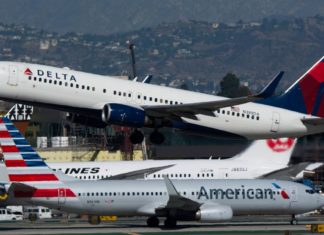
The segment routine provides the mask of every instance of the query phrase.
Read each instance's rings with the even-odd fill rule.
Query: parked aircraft
[[[292,166],[288,166],[291,157],[297,140],[286,138],[279,139],[259,140],[252,142],[250,146],[241,153],[231,158],[225,159],[216,159],[176,160],[156,160],[134,161],[85,162],[46,163],[53,169],[62,171],[65,174],[81,179],[87,180],[102,179],[162,179],[165,175],[172,179],[242,179],[265,178],[272,178],[288,180],[294,180],[298,178],[303,178],[303,171],[311,172],[316,168],[320,167],[323,163],[302,163]]]
[[[324,56],[288,89],[285,93],[277,97],[271,97],[283,74],[279,73],[267,87],[256,95],[232,99],[144,83],[123,80],[112,77],[80,72],[64,68],[57,68],[49,66],[16,62],[0,62],[0,96],[2,100],[12,101],[52,108],[69,112],[72,120],[90,125],[102,127],[108,124],[114,124],[128,126],[136,128],[130,138],[133,143],[140,143],[143,139],[143,135],[139,129],[143,127],[150,127],[154,129],[150,137],[152,143],[163,143],[164,137],[158,130],[163,127],[170,127],[201,134],[234,138],[260,139],[264,138],[295,137],[324,132],[324,115],[322,99],[323,89],[319,89],[324,79]]]
[[[1,182],[1,194],[8,194],[4,203],[9,204],[33,204],[70,212],[90,215],[90,221],[99,220],[98,215],[137,216],[148,216],[147,225],[152,226],[158,226],[160,217],[166,217],[164,224],[169,227],[175,226],[177,220],[198,220],[204,222],[214,222],[231,220],[233,215],[260,214],[281,214],[294,215],[318,209],[324,206],[324,198],[307,186],[289,181],[267,180],[209,180],[205,179],[189,180],[171,180],[166,177],[162,180],[132,180],[84,181],[70,177],[50,169],[19,132],[9,119],[4,118],[0,120],[0,142],[3,153],[4,162],[8,172],[8,181]]]

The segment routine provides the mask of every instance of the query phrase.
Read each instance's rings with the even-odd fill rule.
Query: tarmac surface
[[[120,218],[116,221],[105,221],[98,225],[89,225],[86,220],[74,219],[62,219],[40,220],[34,222],[26,221],[14,221],[0,222],[0,234],[76,234],[129,234],[133,235],[138,234],[193,234],[201,235],[206,234],[224,234],[228,235],[247,234],[285,234],[296,235],[311,234],[310,229],[310,224],[324,224],[324,215],[316,215],[299,218],[298,225],[290,225],[290,217],[286,216],[249,216],[235,217],[233,221],[224,223],[210,223],[188,222],[179,222],[176,228],[171,229],[163,227],[163,221],[160,222],[161,226],[157,228],[148,228],[146,225],[146,218],[142,217],[130,218]]]

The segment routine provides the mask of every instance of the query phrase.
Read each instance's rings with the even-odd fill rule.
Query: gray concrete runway
[[[245,216],[243,217],[236,217],[233,222],[223,223],[215,223],[179,222],[179,226],[175,229],[167,229],[162,226],[158,228],[150,228],[146,227],[146,218],[121,218],[117,221],[111,222],[103,222],[99,225],[94,226],[89,224],[83,220],[53,220],[39,221],[32,223],[28,221],[8,222],[0,222],[0,234],[85,234],[160,234],[158,233],[196,234],[254,234],[310,234],[309,224],[324,223],[324,216],[313,216],[301,218],[298,225],[289,225],[289,217],[285,216]]]

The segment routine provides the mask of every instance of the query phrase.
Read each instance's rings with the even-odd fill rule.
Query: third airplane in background
[[[265,178],[272,178],[288,180],[295,180],[302,177],[305,170],[310,173],[315,169],[322,165],[322,163],[301,163],[296,165],[288,166],[291,157],[297,140],[286,138],[281,139],[259,140],[255,141],[245,150],[241,153],[231,158],[225,159],[211,159],[181,160],[155,160],[133,161],[84,162],[47,163],[52,169],[59,170],[66,174],[77,178],[86,180],[103,179],[162,179],[164,175],[172,179],[242,179]]]
[[[0,99],[18,102],[66,111],[72,113],[73,121],[102,127],[108,124],[114,124],[135,127],[135,130],[130,137],[133,143],[141,143],[144,135],[137,128],[149,127],[154,129],[150,137],[152,143],[162,143],[165,137],[157,130],[162,127],[170,127],[201,134],[233,138],[243,138],[252,139],[286,137],[297,137],[310,134],[324,132],[324,103],[322,97],[324,91],[321,87],[324,80],[324,56],[282,95],[277,97],[271,97],[283,73],[278,74],[269,85],[258,94],[245,97],[231,99],[199,93],[144,83],[123,80],[115,78],[48,66],[15,62],[0,62]]]

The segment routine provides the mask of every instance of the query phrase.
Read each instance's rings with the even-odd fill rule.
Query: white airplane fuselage
[[[13,62],[0,62],[0,99],[47,107],[61,110],[89,115],[99,119],[104,105],[111,103],[118,103],[136,107],[142,107],[148,105],[168,105],[223,100],[227,98],[178,89],[143,83],[123,80],[108,76],[104,76],[47,66]],[[318,133],[324,130],[323,126],[316,127],[306,126],[300,120],[308,115],[281,108],[255,103],[247,103],[233,107],[227,107],[214,111],[214,116],[198,114],[196,120],[184,117],[178,123],[172,123],[172,128],[189,129],[197,133],[234,137],[243,137],[249,139],[285,137],[296,137],[314,133]]]
[[[59,194],[53,192],[47,196],[43,193],[33,197],[23,197],[24,193],[20,193],[16,196],[9,194],[9,198],[16,204],[32,204],[58,209],[69,212],[93,215],[142,216],[151,216],[157,214],[156,209],[167,205],[168,200],[170,200],[164,180],[145,181],[133,180],[117,180],[115,181],[90,181],[64,182],[59,189],[55,184],[43,184],[37,187],[46,188],[46,192],[51,192],[51,187],[55,190],[59,190]],[[231,208],[233,215],[283,214],[287,215],[298,214],[314,210],[319,208],[324,204],[323,196],[317,193],[310,192],[310,188],[301,184],[286,181],[264,180],[179,180],[173,180],[172,183],[181,196],[197,202],[206,205],[206,208],[214,206],[223,206]],[[191,219],[195,218],[195,211]]]
[[[163,168],[150,173],[144,173],[144,179],[152,180],[159,179],[163,179],[163,175],[167,176],[171,179],[254,179],[288,166],[286,165],[276,164],[268,165],[260,163],[250,164],[244,161],[232,159],[216,160],[200,160],[155,160],[133,161],[119,161],[97,162],[82,162],[60,163],[47,163],[50,168],[61,171],[65,174],[84,180],[90,180],[103,179],[114,176],[121,175],[136,171],[152,168]]]

